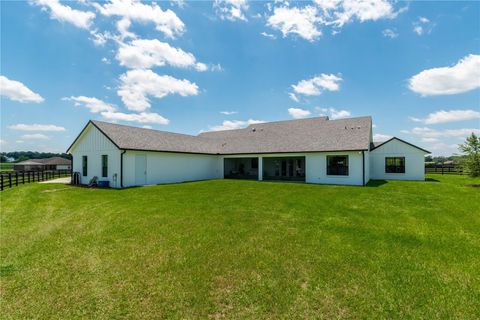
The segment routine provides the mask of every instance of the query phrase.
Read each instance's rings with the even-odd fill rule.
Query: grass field
[[[13,171],[13,167],[14,163],[0,163],[0,171]]]
[[[480,181],[460,176],[431,175],[428,182],[374,182],[368,187],[357,187],[219,180],[118,190],[103,190],[33,183],[1,192],[1,318],[29,318],[52,319],[185,318],[290,319],[294,318],[359,319],[371,318],[478,319],[480,314],[480,189],[464,185]]]

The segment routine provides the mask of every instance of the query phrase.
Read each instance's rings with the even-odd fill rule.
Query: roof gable
[[[427,150],[413,144],[401,139],[396,137],[393,137],[383,142],[372,142],[372,146],[371,151],[372,151],[381,147],[382,146],[383,146],[390,142],[395,140],[408,145],[415,148],[420,150],[426,153],[430,154],[431,152]]]

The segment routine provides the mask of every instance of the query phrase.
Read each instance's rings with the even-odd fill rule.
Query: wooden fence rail
[[[71,170],[56,170],[54,171],[24,171],[4,172],[0,173],[0,191],[2,191],[6,188],[11,188],[20,184],[50,180],[51,179],[71,176]]]
[[[428,174],[456,174],[460,175],[465,174],[462,167],[460,166],[455,166],[449,165],[447,166],[439,164],[441,165],[431,165],[425,166],[425,173]]]

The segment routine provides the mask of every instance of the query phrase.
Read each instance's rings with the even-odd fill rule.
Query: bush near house
[[[431,176],[427,182],[371,181],[368,187],[359,187],[219,180],[118,190],[81,188],[55,184],[44,185],[35,183],[1,192],[0,240],[2,317],[10,319],[31,318],[56,319],[87,318],[231,318],[246,319],[313,318],[364,319],[373,318],[476,319],[480,313],[480,254],[480,208],[478,202],[479,188],[465,185],[480,184],[480,180],[461,176]]]

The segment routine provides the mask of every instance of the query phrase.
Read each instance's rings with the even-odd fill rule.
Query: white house
[[[424,180],[424,155],[430,152],[395,137],[383,143],[373,143],[372,138],[372,122],[370,117],[330,120],[326,117],[311,118],[255,124],[243,129],[209,132],[193,136],[90,120],[66,152],[73,156],[73,171],[80,173],[82,184],[87,184],[95,175],[101,181],[109,181],[110,186],[117,188],[145,185],[223,178],[281,181],[282,180],[324,184],[364,185],[371,179]]]

